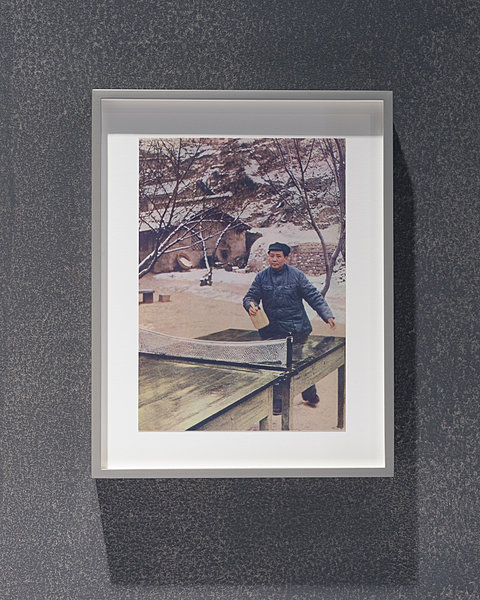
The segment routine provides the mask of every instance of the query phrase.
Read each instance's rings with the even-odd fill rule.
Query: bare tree
[[[333,196],[333,201],[339,212],[340,230],[339,242],[337,247],[346,261],[346,246],[345,242],[346,224],[345,202],[346,196],[345,173],[345,141],[342,139],[327,139],[319,140],[323,150],[323,156],[331,172],[335,182],[335,186],[331,186],[329,193]],[[338,256],[338,252],[337,254],[335,261]]]
[[[224,215],[222,220],[221,216],[218,222],[227,221],[222,230],[218,230],[215,234],[217,238],[211,257],[211,263],[209,263],[208,255],[207,254],[206,239],[203,235],[202,226],[199,227],[198,236],[201,241],[205,265],[208,270],[203,280],[208,285],[212,285],[213,277],[213,269],[215,262],[217,251],[223,238],[228,231],[235,229],[243,224],[240,220],[241,212],[239,212],[234,218],[230,217],[230,215]]]
[[[296,216],[298,221],[314,229],[321,243],[326,273],[325,282],[321,292],[324,296],[329,289],[334,267],[340,252],[345,257],[345,147],[343,139],[274,139],[269,151],[260,154],[253,147],[252,156],[259,166],[259,172],[275,194]],[[334,250],[330,255],[322,229],[326,212],[330,215],[330,219],[339,225],[339,235]]]
[[[140,226],[150,231],[153,242],[153,248],[139,264],[139,278],[153,270],[157,261],[162,255],[191,248],[198,244],[202,245],[205,256],[206,267],[212,269],[206,257],[206,240],[217,238],[214,255],[222,238],[228,230],[239,226],[243,204],[232,198],[232,192],[222,190],[218,183],[209,179],[209,168],[208,159],[210,147],[203,139],[142,139],[140,150],[140,173],[139,189],[140,211]],[[227,220],[223,228],[219,230],[219,223],[223,223],[228,210],[235,215]]]

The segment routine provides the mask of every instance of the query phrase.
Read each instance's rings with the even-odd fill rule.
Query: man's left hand
[[[333,330],[337,329],[336,328],[335,320],[333,318],[329,318],[327,322],[331,329]]]

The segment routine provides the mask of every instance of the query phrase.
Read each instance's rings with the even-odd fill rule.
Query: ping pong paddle
[[[251,320],[256,329],[261,329],[269,325],[269,320],[265,312],[259,307],[257,307],[258,309],[255,315],[253,316],[250,315]]]

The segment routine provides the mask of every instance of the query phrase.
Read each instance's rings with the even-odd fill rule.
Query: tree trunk
[[[212,270],[212,266],[210,266],[208,259],[205,241],[204,240],[202,235],[201,239],[203,252],[205,264],[206,269],[209,271],[209,274]]]
[[[326,272],[326,277],[324,285],[321,291],[322,296],[325,296],[326,295],[329,289],[331,281],[332,273],[333,275],[333,270]]]

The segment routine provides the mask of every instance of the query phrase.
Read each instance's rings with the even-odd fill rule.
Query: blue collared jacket
[[[285,264],[282,269],[278,271],[268,267],[257,274],[249,290],[243,299],[243,307],[248,311],[251,302],[258,305],[262,302],[263,308],[269,319],[271,328],[284,334],[307,335],[313,330],[303,304],[303,299],[312,307],[325,322],[334,315],[322,295],[308,280],[304,273],[295,267]]]

